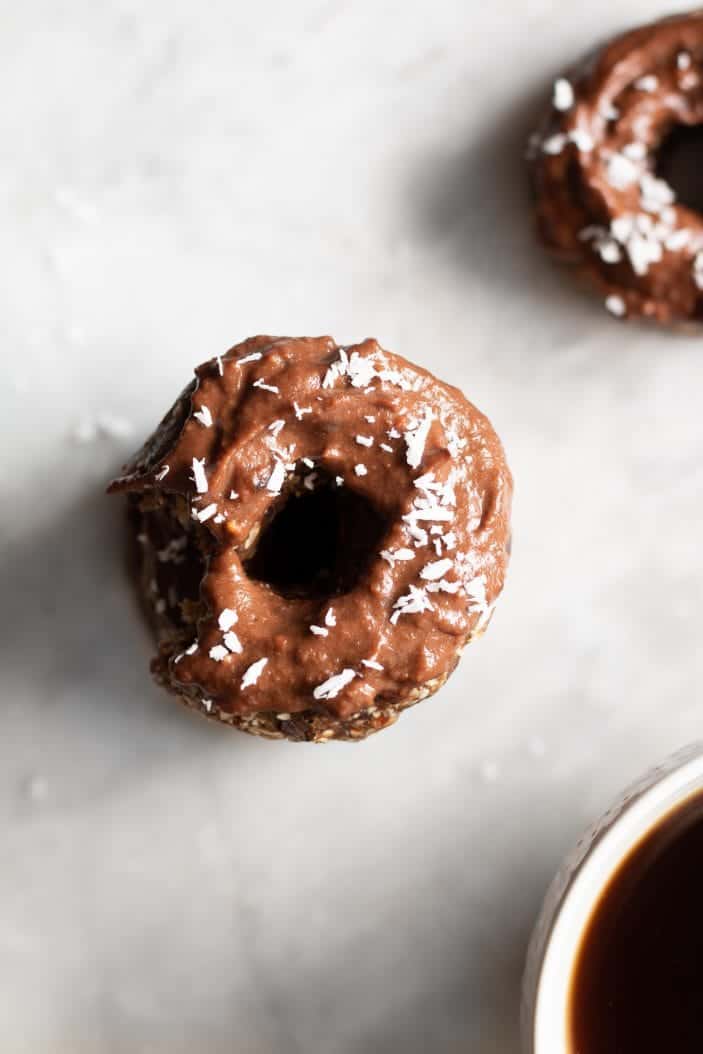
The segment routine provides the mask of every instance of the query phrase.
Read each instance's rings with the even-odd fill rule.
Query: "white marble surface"
[[[554,74],[596,40],[634,21],[676,9],[677,3],[533,0],[408,2],[404,0],[106,1],[2,0],[0,46],[0,217],[3,500],[0,506],[0,678],[0,1048],[10,1054],[517,1054],[517,992],[525,941],[545,885],[563,851],[620,786],[652,761],[700,734],[703,357],[699,339],[617,325],[533,249],[520,154],[532,113]],[[459,385],[490,415],[503,437],[517,481],[514,558],[507,588],[488,636],[471,650],[441,696],[405,716],[394,729],[360,746],[275,744],[229,734],[180,710],[148,682],[149,650],[120,563],[121,509],[101,496],[105,480],[188,378],[192,365],[261,330],[296,334],[329,332],[347,342],[370,335]],[[75,427],[108,412],[129,420],[135,437],[75,442]]]

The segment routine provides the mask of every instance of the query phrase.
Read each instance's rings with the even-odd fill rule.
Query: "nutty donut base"
[[[433,694],[445,683],[448,674],[415,691],[412,697],[384,707],[372,707],[343,722],[322,710],[316,712],[311,709],[285,718],[272,712],[261,712],[247,716],[231,714],[214,706],[207,712],[200,701],[177,691],[159,676],[159,659],[152,662],[152,671],[157,681],[178,698],[186,706],[207,718],[213,719],[248,734],[269,739],[285,739],[298,742],[359,741],[394,724],[402,712]]]
[[[346,720],[340,720],[321,708],[317,710],[311,709],[287,716],[265,711],[249,715],[232,714],[213,704],[206,709],[201,698],[195,694],[189,695],[173,686],[165,672],[162,659],[158,656],[152,661],[151,670],[155,680],[187,707],[205,718],[214,720],[248,734],[269,739],[285,739],[298,742],[359,741],[394,724],[402,712],[436,693],[444,684],[460,660],[463,648],[485,632],[488,622],[480,630],[474,631],[458,649],[454,663],[447,673],[414,690],[405,698],[389,704],[370,707]]]

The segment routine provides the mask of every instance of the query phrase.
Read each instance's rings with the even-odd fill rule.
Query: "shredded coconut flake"
[[[637,141],[633,141],[622,146],[622,154],[631,159],[637,161],[644,161],[647,155],[647,147],[643,142]]]
[[[155,476],[155,481],[159,482],[163,481],[168,474],[170,470],[170,465],[165,465]]]
[[[239,497],[239,493],[233,490],[230,490],[229,497],[230,500],[237,500]]]
[[[557,133],[545,139],[542,143],[542,151],[547,154],[552,156],[560,154],[568,143],[568,139],[566,135],[562,133]]]
[[[593,225],[585,228],[578,234],[581,241],[591,241],[594,249],[606,263],[618,263],[622,258],[622,250],[616,238],[607,230],[601,226]]]
[[[673,252],[678,252],[687,246],[691,238],[691,231],[683,228],[674,231],[666,237],[664,244],[666,249]]]
[[[371,356],[363,357],[358,352],[354,352],[349,356],[345,348],[339,348],[339,359],[331,364],[327,370],[322,382],[322,388],[331,388],[341,377],[348,377],[353,387],[363,389],[367,392],[371,390],[370,386],[373,380],[377,379],[409,391],[413,387],[403,376],[400,370],[377,368]]]
[[[221,356],[217,355],[219,356],[215,356],[215,360],[219,375],[223,377],[224,371],[223,364]]]
[[[654,75],[649,74],[639,78],[639,79],[634,82],[634,87],[638,90],[649,93],[655,92],[659,83],[658,78]]]
[[[691,56],[688,52],[682,51],[677,56],[677,69],[684,71],[690,69],[692,60]]]
[[[646,274],[651,264],[661,261],[669,237],[675,233],[676,210],[664,204],[668,200],[667,185],[652,178],[654,184],[659,184],[666,189],[657,188],[643,179],[643,186],[651,196],[646,200],[642,197],[642,203],[647,205],[648,210],[660,212],[657,221],[650,215],[643,213],[621,215],[611,221],[610,232],[606,232],[600,228],[587,229],[583,233],[584,237],[588,234],[596,240],[596,245],[612,237],[622,246],[635,273],[639,275]]]
[[[280,493],[281,488],[285,479],[286,473],[285,464],[281,461],[277,461],[273,469],[266,485],[266,489],[270,492],[276,494]]]
[[[611,294],[606,298],[605,303],[606,308],[610,313],[616,317],[624,317],[626,313],[626,304],[623,298],[616,294]]]
[[[278,419],[268,426],[268,430],[272,433],[274,437],[277,437],[282,429],[285,427],[285,421],[282,419]]]
[[[270,392],[274,394],[280,394],[278,387],[271,385],[267,384],[261,377],[257,381],[253,382],[253,387]]]
[[[400,616],[409,614],[422,613],[428,610],[433,610],[433,606],[429,600],[423,588],[410,585],[408,593],[398,598],[394,605],[394,611],[389,620],[394,624],[396,624]]]
[[[477,576],[465,583],[465,590],[469,599],[469,610],[474,611],[478,611],[483,616],[487,614],[489,610],[486,591],[486,581],[484,575]]]
[[[329,608],[325,615],[324,620],[325,626],[330,627],[336,627],[336,617],[332,608]]]
[[[260,360],[262,357],[262,352],[254,352],[246,356],[237,360],[237,365],[242,365],[251,362]]]
[[[450,558],[445,558],[425,565],[420,572],[420,577],[428,581],[433,581],[442,578],[453,566],[453,562]]]
[[[293,403],[295,415],[298,420],[301,420],[305,414],[310,414],[313,412],[312,407],[301,407],[295,402]]]
[[[209,657],[217,662],[223,661],[230,654],[224,645],[216,645],[209,649]]]
[[[360,463],[355,465],[354,470],[355,474],[360,477],[366,476],[369,473],[365,465]]]
[[[238,615],[233,609],[225,608],[220,613],[218,620],[218,626],[224,633],[233,627],[238,621]]]
[[[384,443],[380,443],[379,445],[382,450],[389,453],[393,453],[393,448],[388,444]]]
[[[370,358],[364,358],[358,352],[354,352],[349,359],[347,370],[352,386],[358,388],[365,388],[369,386],[371,382],[375,377],[380,376]]]
[[[420,466],[423,458],[425,445],[434,417],[432,413],[428,409],[423,419],[416,427],[405,432],[404,437],[407,446],[406,457],[408,465],[412,468],[416,468]]]
[[[364,415],[364,420],[368,422],[369,423],[374,423],[376,419],[374,415]]]
[[[217,507],[216,503],[212,503],[196,513],[197,520],[202,524],[217,514]]]
[[[585,129],[572,129],[568,134],[569,141],[573,143],[579,151],[587,153],[593,151],[595,144],[593,138]]]
[[[411,538],[415,541],[416,545],[423,546],[427,545],[428,541],[428,536],[427,531],[418,527],[414,522],[409,522],[407,526],[407,532]]]
[[[365,447],[369,447],[373,446],[374,441],[372,437],[367,436],[363,435],[356,435],[355,438],[356,443]]]
[[[368,659],[362,659],[362,665],[370,669],[379,671],[383,671],[384,667],[378,662],[374,660]]]
[[[402,548],[395,550],[382,550],[379,555],[392,567],[397,562],[406,562],[414,559],[416,554],[412,549],[406,548]]]
[[[703,252],[699,252],[694,259],[693,264],[693,276],[695,284],[698,289],[703,290]]]
[[[258,660],[249,666],[242,677],[241,686],[242,690],[250,686],[255,685],[268,662],[268,658],[265,657]]]
[[[607,180],[615,189],[624,190],[638,181],[641,173],[640,167],[630,158],[621,153],[616,153],[612,154],[607,163],[606,176]]]
[[[194,458],[192,462],[192,478],[195,484],[198,493],[206,493],[208,489],[208,483],[204,468],[205,463],[205,459],[200,459]]]
[[[213,423],[212,415],[209,409],[206,405],[202,405],[200,409],[194,412],[193,416],[205,427],[211,427]]]
[[[229,652],[242,654],[243,649],[242,644],[234,631],[230,630],[224,634],[223,640],[225,645]]]
[[[328,631],[326,628],[315,625],[310,625],[310,631],[317,636],[328,637]]]
[[[449,509],[437,505],[428,507],[415,507],[407,514],[403,516],[403,520],[409,524],[413,524],[417,521],[441,521],[448,522],[454,519],[454,513]]]
[[[344,687],[350,683],[356,676],[355,671],[346,667],[342,672],[329,678],[313,690],[313,695],[315,699],[331,699],[336,697]]]
[[[443,578],[440,580],[428,583],[427,588],[428,592],[444,592],[450,594],[456,594],[461,587],[461,583],[457,581],[449,581]]]
[[[609,238],[602,241],[598,247],[598,251],[601,258],[605,263],[615,264],[621,261],[622,257],[622,252],[619,245],[614,239]]]
[[[659,213],[665,208],[673,204],[675,200],[675,193],[667,182],[654,176],[650,173],[644,172],[640,180],[640,205],[647,212]]]
[[[564,112],[569,110],[574,104],[575,98],[573,88],[570,82],[564,78],[560,78],[555,81],[553,89],[553,104],[555,109]]]

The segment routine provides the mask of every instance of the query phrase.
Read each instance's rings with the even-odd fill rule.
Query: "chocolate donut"
[[[679,200],[666,178],[677,139],[700,151],[692,163],[699,187],[703,156],[703,131],[700,142],[692,142],[692,129],[703,123],[703,10],[640,27],[612,41],[571,75],[555,81],[551,108],[540,132],[531,138],[529,154],[539,233],[545,246],[579,265],[603,292],[607,309],[618,318],[644,316],[666,324],[703,318],[703,212],[703,194],[695,200]]]
[[[393,723],[400,711],[436,691],[455,667],[463,646],[485,630],[502,587],[507,564],[512,483],[500,441],[485,417],[455,389],[370,340],[345,349],[328,337],[295,339],[258,336],[202,366],[166,417],[108,490],[127,494],[137,557],[139,589],[160,645],[152,667],[157,680],[191,707],[252,734],[297,740],[360,739]]]

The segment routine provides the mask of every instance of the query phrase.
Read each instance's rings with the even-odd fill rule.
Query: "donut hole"
[[[675,125],[664,139],[656,154],[655,165],[657,176],[666,181],[676,194],[677,202],[690,209],[703,214],[703,181],[700,174],[703,169],[703,125]]]
[[[265,584],[284,597],[309,597],[322,598],[346,593],[352,590],[378,551],[381,541],[389,526],[388,521],[369,500],[344,486],[339,487],[331,480],[321,480],[313,491],[290,492],[262,530],[255,553],[243,564],[249,577]]]

